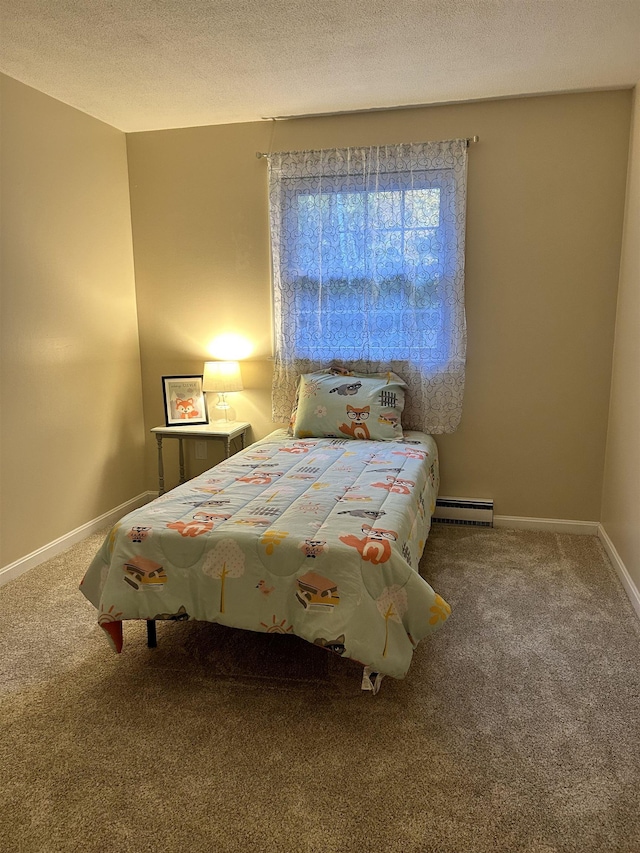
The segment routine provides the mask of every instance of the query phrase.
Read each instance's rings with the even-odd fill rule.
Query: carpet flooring
[[[420,571],[454,608],[449,622],[418,647],[408,676],[401,682],[386,678],[377,697],[360,691],[361,667],[290,636],[254,634],[201,623],[159,623],[157,649],[148,650],[144,624],[126,623],[124,653],[114,655],[97,625],[95,611],[76,588],[104,534],[93,536],[0,589],[0,847],[11,853],[151,853],[183,850],[197,853],[551,853],[638,853],[640,846],[640,625],[597,538],[435,525],[428,541]]]

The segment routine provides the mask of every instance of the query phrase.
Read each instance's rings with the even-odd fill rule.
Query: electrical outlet
[[[207,441],[195,441],[195,458],[199,460],[207,460]]]

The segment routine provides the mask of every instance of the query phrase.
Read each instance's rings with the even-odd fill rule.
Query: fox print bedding
[[[291,633],[361,663],[378,674],[404,678],[418,642],[445,621],[451,609],[418,573],[418,565],[429,530],[438,488],[438,461],[435,441],[421,432],[406,432],[402,441],[374,441],[324,438],[296,439],[280,429],[198,477],[128,514],[113,527],[91,564],[79,588],[98,611],[98,621],[117,653],[123,648],[122,622],[133,619],[179,619],[202,620],[255,631]]]

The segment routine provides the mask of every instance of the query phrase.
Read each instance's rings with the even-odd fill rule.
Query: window
[[[441,196],[448,188],[434,185],[426,176],[412,176],[413,188],[397,183],[395,189],[351,191],[323,186],[318,192],[293,189],[288,212],[292,220],[286,265],[293,296],[292,322],[295,328],[295,352],[300,359],[351,360],[363,358],[362,341],[369,340],[365,357],[375,360],[405,360],[415,356],[434,365],[445,365],[449,352],[451,317],[439,290],[445,269],[447,227],[441,212]],[[321,234],[320,245],[314,245],[313,234]]]
[[[463,381],[465,335],[463,290],[466,140],[427,145],[270,155],[270,185],[276,348],[276,380],[274,404],[284,382],[291,397],[290,378],[336,361],[347,362],[360,370],[395,369],[413,389],[413,400],[426,412],[418,427],[440,432],[420,401],[439,379],[451,385],[451,376]],[[453,153],[441,147],[456,145]]]

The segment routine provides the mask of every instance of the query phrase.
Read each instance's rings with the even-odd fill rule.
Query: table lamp
[[[230,405],[226,401],[225,394],[232,392],[242,391],[243,387],[239,363],[238,361],[209,361],[204,363],[203,390],[207,392],[217,393],[219,397],[215,408],[219,413],[219,420],[229,420]]]

